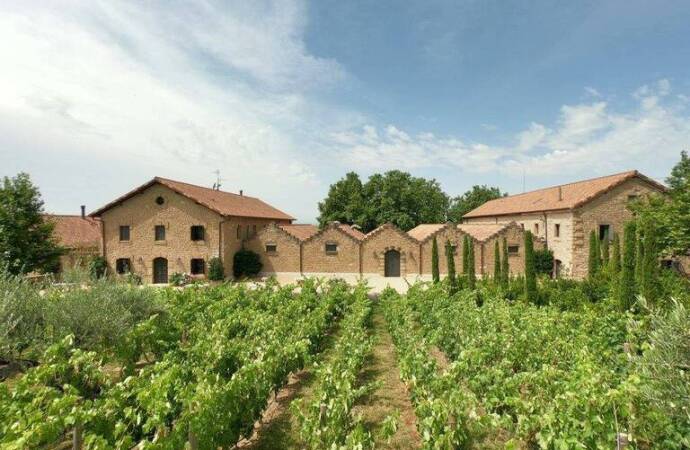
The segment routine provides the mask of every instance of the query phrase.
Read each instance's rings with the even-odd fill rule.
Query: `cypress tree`
[[[433,283],[439,283],[440,279],[439,266],[439,261],[438,246],[436,236],[434,236],[432,243],[432,256],[431,254],[432,259],[431,264],[432,262],[432,277]]]
[[[614,232],[613,236],[612,251],[610,261],[609,261],[611,273],[616,276],[620,271],[621,263],[620,239],[618,234]]]
[[[590,279],[594,277],[597,273],[599,269],[599,252],[597,238],[596,234],[594,230],[591,230],[589,238],[589,248],[588,271],[588,275]]]
[[[468,256],[468,285],[470,290],[474,290],[476,286],[475,260],[474,253],[474,244],[472,240],[468,238],[468,249],[469,247]]]
[[[526,299],[528,302],[536,304],[538,295],[537,290],[534,255],[533,238],[531,231],[526,231],[524,239],[525,249],[525,286],[524,291]]]
[[[609,263],[610,255],[610,251],[609,240],[607,236],[603,241],[601,245],[602,263],[602,268],[608,267]]]
[[[635,255],[635,280],[637,284],[638,290],[641,286],[643,277],[644,269],[644,244],[643,244],[645,236],[644,235],[644,231],[640,223],[637,227],[637,235]]]
[[[498,240],[496,239],[494,249],[494,283],[499,284],[501,281],[501,267],[500,252],[500,248]]]
[[[446,241],[445,249],[447,261],[447,275],[451,291],[451,294],[455,292],[456,282],[456,275],[455,268],[453,247],[449,240]]]
[[[503,237],[502,243],[503,247],[503,253],[501,273],[501,284],[504,289],[507,289],[509,286],[510,273],[509,262],[508,249],[507,238]]]
[[[635,299],[636,285],[635,280],[636,226],[635,222],[631,222],[625,223],[623,241],[623,256],[621,270],[617,292],[619,305],[623,311],[629,310],[633,306]]]
[[[655,227],[651,220],[646,220],[644,224],[644,244],[642,270],[642,279],[640,287],[640,292],[648,302],[652,303],[657,299],[659,287],[658,280],[657,241],[656,240]]]
[[[463,244],[463,268],[462,266],[463,275],[467,276],[469,272],[469,265],[468,261],[469,253],[469,242],[468,235],[464,235]]]

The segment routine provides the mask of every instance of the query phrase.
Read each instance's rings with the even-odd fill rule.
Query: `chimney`
[[[84,219],[85,219],[85,205],[81,205],[81,218]]]
[[[243,196],[243,190],[240,190],[239,193],[240,196]]]
[[[558,201],[562,201],[563,200],[562,195],[562,186],[558,186]]]

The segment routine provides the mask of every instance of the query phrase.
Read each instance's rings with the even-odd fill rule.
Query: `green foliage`
[[[609,263],[610,271],[612,275],[617,276],[621,269],[621,259],[620,238],[618,234],[614,232],[612,242],[612,248],[611,257]]]
[[[606,268],[609,266],[610,256],[610,242],[607,236],[601,243],[601,258],[602,268]]]
[[[474,185],[472,189],[466,192],[461,196],[457,196],[451,200],[448,215],[448,219],[456,223],[460,223],[464,215],[487,202],[507,195],[507,193],[501,193],[500,189],[496,187],[491,187],[484,185]]]
[[[470,240],[469,235],[465,234],[463,237],[463,244],[462,257],[463,255],[462,264],[462,272],[466,279],[469,274],[470,262],[469,264],[470,248]]]
[[[687,188],[690,182],[690,158],[688,155],[687,151],[681,151],[681,159],[672,169],[670,174],[665,180],[671,191],[680,191]]]
[[[235,278],[249,277],[253,277],[259,274],[263,266],[259,255],[251,250],[242,249],[235,253],[233,260],[233,273]]]
[[[451,293],[453,293],[456,291],[457,285],[454,256],[455,250],[453,246],[449,240],[447,240],[445,246],[445,250],[447,269],[447,277]]]
[[[43,212],[43,205],[38,188],[33,185],[28,174],[20,173],[15,178],[4,177],[0,189],[0,267],[13,274],[27,273],[35,271],[44,272],[50,272],[59,266],[59,256],[64,252],[53,236],[54,223],[44,219]]]
[[[524,295],[527,302],[535,304],[538,303],[538,296],[536,276],[534,252],[533,241],[533,237],[531,231],[525,231],[524,243],[525,251],[525,272]]]
[[[448,197],[441,189],[438,181],[415,177],[405,172],[394,170],[381,174],[373,174],[363,186],[356,174],[350,173],[343,179],[332,185],[327,198],[319,204],[320,215],[318,219],[322,226],[333,220],[338,220],[345,223],[358,223],[366,233],[385,223],[392,223],[406,231],[422,223],[443,223],[446,219],[449,201]]]
[[[504,237],[502,241],[502,262],[501,277],[502,275],[501,281],[501,285],[504,289],[508,289],[510,278],[509,256],[508,251],[508,246],[507,239]]]
[[[598,274],[600,267],[600,261],[599,240],[594,230],[591,230],[589,238],[589,245],[588,268],[588,277],[593,278]]]
[[[181,287],[186,285],[192,282],[192,278],[188,274],[180,272],[175,272],[170,275],[169,283],[173,286]]]
[[[471,238],[468,237],[468,259],[467,257],[468,265],[468,274],[467,272],[468,288],[473,291],[476,287],[476,267],[475,263],[474,242]]]
[[[645,230],[641,225],[643,223],[638,223],[636,228],[637,232],[636,240],[635,257],[635,282],[636,280],[638,291],[640,287],[641,287],[644,275],[644,242],[645,238],[644,234]]]
[[[439,283],[440,279],[439,266],[439,261],[438,246],[436,236],[433,237],[432,246],[431,262],[432,266],[432,279],[434,283]]]
[[[640,293],[645,298],[648,303],[654,303],[658,298],[660,288],[658,278],[659,268],[658,251],[656,237],[656,232],[653,222],[646,221],[641,224],[644,230],[644,247],[641,265],[641,278],[639,287]]]
[[[544,274],[549,275],[553,272],[554,260],[553,251],[547,248],[539,249],[534,251],[535,270],[537,274]]]
[[[107,262],[105,258],[101,256],[95,256],[89,261],[89,265],[88,267],[90,275],[93,280],[97,280],[106,276],[108,268]]]
[[[494,270],[493,279],[495,283],[500,283],[501,279],[501,257],[499,241],[496,239],[494,247]]]
[[[634,306],[636,292],[635,269],[636,235],[636,223],[631,221],[625,224],[624,230],[622,264],[619,279],[619,284],[616,290],[618,303],[623,312],[629,310]]]
[[[219,257],[212,257],[209,262],[209,268],[208,279],[212,281],[223,281],[225,277],[224,271],[224,267],[222,261]]]

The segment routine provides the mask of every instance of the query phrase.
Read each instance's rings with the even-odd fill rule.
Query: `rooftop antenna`
[[[221,170],[217,169],[212,173],[216,174],[216,181],[213,186],[213,189],[216,190],[220,190],[221,184],[222,179],[220,175],[220,171]]]

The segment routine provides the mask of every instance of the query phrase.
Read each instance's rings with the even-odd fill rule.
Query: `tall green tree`
[[[501,274],[501,284],[504,289],[508,289],[509,285],[510,276],[509,257],[507,239],[506,237],[503,237],[502,244],[502,249],[503,257],[501,263],[502,263]]]
[[[598,239],[595,231],[591,230],[589,238],[589,246],[588,269],[588,274],[589,278],[595,277],[599,270],[599,264],[600,256],[598,245]]]
[[[28,174],[20,173],[12,178],[4,176],[0,190],[0,268],[4,267],[9,272],[13,274],[27,273],[32,271],[49,272],[56,269],[62,250],[53,236],[54,223],[44,220],[43,202],[38,188],[34,186]]]
[[[618,302],[622,310],[626,311],[632,308],[634,304],[636,291],[635,272],[636,236],[636,223],[632,221],[625,224],[623,239],[623,252],[621,270],[619,278],[619,285],[616,291],[618,298]]]
[[[474,290],[476,287],[476,276],[474,246],[474,241],[468,238],[469,243],[468,258],[468,286],[470,290]]]
[[[640,289],[640,293],[649,303],[654,303],[658,297],[660,288],[658,277],[659,266],[658,251],[656,240],[656,231],[652,222],[647,221],[642,224],[644,231],[644,247],[642,261],[642,265]]]
[[[690,181],[690,158],[688,155],[687,151],[681,151],[681,159],[672,169],[670,175],[665,179],[666,183],[671,190],[672,191],[676,191],[686,189]]]
[[[525,257],[525,284],[524,289],[525,297],[528,302],[536,304],[538,301],[538,296],[536,276],[534,254],[533,236],[530,231],[526,231],[524,235]]]
[[[602,267],[607,267],[609,266],[610,254],[610,242],[607,236],[601,243],[601,253],[602,257],[601,259],[602,263]]]
[[[499,241],[495,239],[494,252],[494,273],[493,280],[494,278],[494,283],[499,284],[501,281],[501,257]]]
[[[394,170],[381,174],[374,174],[363,185],[356,173],[350,173],[330,187],[328,196],[319,205],[320,214],[318,221],[321,226],[335,220],[347,223],[356,223],[362,227],[363,231],[368,232],[385,223],[392,223],[405,231],[423,223],[441,223],[446,221],[449,203],[449,198],[441,189],[438,181],[413,176],[405,172]]]
[[[621,261],[620,238],[618,233],[614,233],[612,243],[612,250],[611,257],[609,263],[610,270],[612,274],[616,275],[620,272],[621,266]]]
[[[439,266],[439,261],[438,246],[436,236],[434,236],[432,243],[432,256],[431,254],[432,259],[431,264],[432,262],[432,279],[434,283],[439,283],[440,279]]]
[[[451,293],[455,292],[457,284],[455,266],[454,255],[455,251],[453,246],[449,240],[446,240],[445,250],[447,262],[447,279],[448,277]]]
[[[641,285],[644,273],[644,231],[643,227],[638,225],[636,229],[637,229],[636,243],[635,258],[635,279],[637,284],[638,290]]]
[[[318,218],[319,225],[322,227],[333,221],[337,221],[349,224],[361,224],[367,219],[363,186],[358,174],[349,171],[344,178],[331,185],[329,189],[328,196],[323,201],[318,204],[320,214]]]
[[[474,209],[489,201],[503,196],[507,196],[507,193],[502,193],[498,187],[491,187],[484,185],[474,185],[471,190],[467,191],[462,195],[456,197],[451,200],[448,215],[448,219],[454,222],[459,223],[464,215]]]

